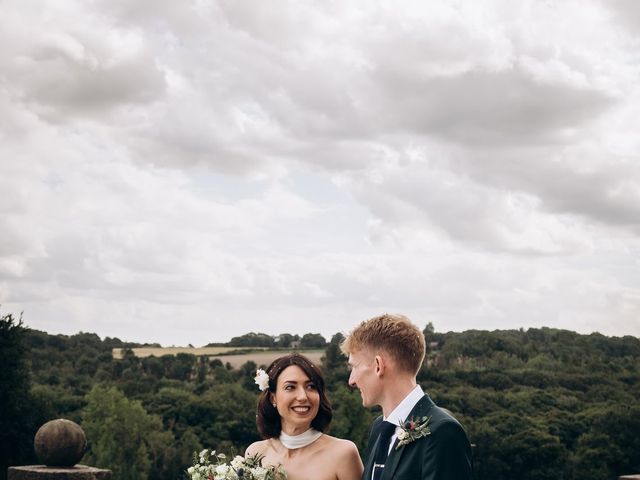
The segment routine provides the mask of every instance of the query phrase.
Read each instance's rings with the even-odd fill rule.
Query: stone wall
[[[49,467],[42,465],[28,466],[10,467],[8,470],[8,480],[111,480],[112,475],[110,470],[99,469],[82,465],[77,465],[73,467],[64,468],[60,467]]]

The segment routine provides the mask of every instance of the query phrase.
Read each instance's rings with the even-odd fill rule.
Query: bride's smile
[[[310,406],[295,406],[291,408],[295,411],[295,412],[304,414],[309,413],[309,412],[311,408]]]
[[[312,421],[318,413],[320,398],[316,385],[298,365],[291,365],[283,370],[277,380],[276,392],[272,394],[272,401],[275,405],[281,418],[283,431],[291,435],[302,433],[309,428]]]

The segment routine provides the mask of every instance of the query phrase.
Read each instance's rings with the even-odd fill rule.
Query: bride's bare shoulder
[[[327,441],[327,445],[333,450],[337,453],[349,454],[354,451],[357,452],[357,447],[352,441],[335,437],[328,435],[324,435]]]
[[[357,447],[352,441],[329,436],[327,436],[328,444],[328,451],[330,451],[336,466],[336,471],[340,473],[335,477],[341,480],[352,480],[361,478],[363,470],[363,465]]]
[[[262,440],[253,443],[246,449],[245,454],[246,457],[253,456],[257,454],[264,455],[269,445],[269,440]]]

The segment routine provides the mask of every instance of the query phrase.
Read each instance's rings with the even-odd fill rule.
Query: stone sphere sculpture
[[[62,419],[57,419],[48,422],[41,426],[37,432],[34,439],[34,446],[36,454],[39,459],[44,465],[54,467],[71,467],[78,463],[85,453],[87,448],[87,442],[85,434],[81,427],[73,421]]]

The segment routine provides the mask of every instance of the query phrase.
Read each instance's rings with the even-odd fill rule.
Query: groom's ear
[[[375,372],[378,377],[382,377],[386,369],[386,365],[384,357],[380,355],[376,355],[374,358],[375,366]]]

